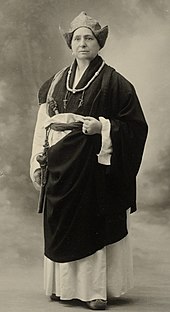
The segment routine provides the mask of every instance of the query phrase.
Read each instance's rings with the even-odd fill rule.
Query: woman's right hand
[[[41,169],[39,168],[37,169],[36,169],[33,175],[34,179],[34,182],[33,183],[36,190],[40,191],[41,181]]]

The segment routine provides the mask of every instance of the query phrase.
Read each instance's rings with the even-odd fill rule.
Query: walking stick
[[[44,208],[45,198],[46,185],[47,181],[48,171],[48,151],[49,147],[48,138],[50,128],[46,128],[46,135],[45,142],[43,146],[44,148],[43,153],[38,155],[36,158],[37,161],[39,162],[41,170],[41,185],[39,196],[38,204],[37,213],[42,213]]]

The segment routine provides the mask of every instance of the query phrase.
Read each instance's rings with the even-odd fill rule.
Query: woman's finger
[[[90,121],[95,120],[95,118],[90,116],[85,116],[84,119],[84,121]]]

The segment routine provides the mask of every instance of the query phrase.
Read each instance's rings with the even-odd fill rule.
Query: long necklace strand
[[[73,63],[72,63],[70,68],[68,72],[67,78],[66,85],[67,90],[73,93],[80,92],[86,90],[92,82],[99,74],[105,64],[105,62],[103,61],[101,66],[100,67],[95,73],[93,76],[87,83],[84,87],[79,89],[71,88],[70,89],[69,84],[70,76],[72,71]]]

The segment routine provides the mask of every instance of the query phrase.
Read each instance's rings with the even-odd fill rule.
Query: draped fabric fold
[[[79,128],[72,130],[58,142],[49,148],[48,161],[49,172],[46,193],[46,201],[44,215],[45,255],[54,262],[68,262],[83,258],[108,245],[119,241],[127,235],[126,214],[127,209],[131,208],[131,212],[136,211],[136,176],[141,163],[147,132],[147,126],[134,86],[112,68],[105,64],[99,75],[94,80],[88,88],[88,92],[84,93],[83,103],[80,107],[81,92],[67,94],[67,104],[64,108],[63,100],[66,94],[66,79],[69,68],[66,69],[54,89],[53,96],[58,109],[58,113],[73,113],[82,116],[91,116],[97,118],[103,117],[110,120],[111,126],[112,153],[110,166],[99,164],[97,160],[97,155],[100,151],[101,145],[101,135],[85,136]],[[101,66],[102,60],[98,55],[86,70],[77,86],[82,88]],[[40,102],[45,103],[48,90],[49,83],[45,84],[47,90],[41,89],[39,95]],[[72,85],[76,62],[70,79]]]

